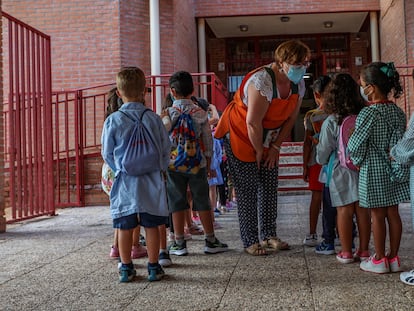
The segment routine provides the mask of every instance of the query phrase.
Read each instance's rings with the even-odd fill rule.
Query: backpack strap
[[[136,120],[132,117],[132,116],[125,112],[121,110],[117,110],[120,112],[124,115],[129,119],[134,122],[138,121]],[[146,112],[150,110],[149,108],[145,108],[144,112],[140,115],[139,120],[142,121],[143,116]]]
[[[264,67],[264,68],[271,77],[272,81],[273,89],[273,93],[272,98],[277,98],[277,92],[276,79],[274,71],[270,68],[268,67]],[[291,88],[291,94],[298,94],[298,85],[294,83],[291,80],[290,84]]]

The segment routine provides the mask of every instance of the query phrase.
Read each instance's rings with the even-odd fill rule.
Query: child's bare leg
[[[158,225],[159,237],[159,241],[160,239],[159,245],[160,249],[166,250],[167,246],[166,229],[166,225],[160,225],[159,227]]]
[[[153,264],[158,263],[159,252],[160,246],[160,240],[159,227],[157,226],[158,227],[145,228],[146,239],[146,243],[148,254],[148,261]]]
[[[389,231],[390,249],[389,258],[393,258],[398,255],[400,244],[402,232],[402,224],[398,209],[398,206],[387,207],[387,216],[389,227]]]
[[[211,215],[211,210],[206,210],[208,211],[198,211],[203,228],[206,236],[209,236],[214,235],[213,219]]]
[[[374,243],[376,255],[376,259],[381,259],[385,257],[385,251],[386,229],[386,225],[385,220],[387,212],[387,208],[371,208],[372,223],[373,235],[374,239]]]
[[[114,229],[114,234],[113,243],[113,247],[119,248],[118,247],[118,241],[119,229]]]
[[[312,195],[311,200],[309,211],[309,222],[310,234],[316,234],[317,224],[319,216],[321,206],[322,196],[322,192],[320,191],[312,191]]]
[[[184,237],[184,227],[187,210],[183,210],[175,212],[174,213],[173,211],[172,216],[174,227],[174,233],[177,240],[177,237]]]
[[[134,246],[138,247],[140,244],[140,228],[141,228],[139,224],[137,227],[133,229],[133,239],[132,246]]]
[[[340,207],[337,207],[337,218],[340,241],[341,241],[342,252],[352,253],[352,222],[354,209],[352,204],[344,206]]]
[[[369,209],[360,207],[358,203],[356,203],[356,208],[355,208],[357,220],[359,236],[359,251],[368,251],[371,232],[371,221],[369,211]]]
[[[121,262],[124,264],[129,264],[132,262],[131,258],[131,254],[133,234],[133,229],[126,229],[128,230],[119,229],[119,236],[118,240],[120,257],[121,257]]]

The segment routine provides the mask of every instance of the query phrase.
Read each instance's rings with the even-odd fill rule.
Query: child
[[[353,231],[353,215],[356,214],[359,232],[359,248],[358,255],[365,257],[369,257],[368,247],[370,235],[370,220],[368,210],[361,208],[358,203],[358,172],[350,169],[341,165],[338,157],[339,143],[339,133],[340,127],[344,119],[350,115],[357,115],[364,106],[364,103],[358,92],[358,85],[349,74],[338,74],[330,83],[324,93],[324,111],[329,114],[328,118],[323,123],[319,138],[319,142],[317,146],[317,161],[321,164],[328,164],[328,171],[327,178],[331,181],[328,183],[332,207],[336,207],[339,238],[341,242],[342,250],[338,253],[336,257],[339,262],[346,264],[355,261],[352,251]]]
[[[409,123],[408,128],[403,137],[391,150],[390,153],[394,160],[401,163],[405,164],[410,165],[410,190],[412,217],[412,227],[414,231],[414,113],[411,118]],[[409,271],[400,273],[400,277],[401,281],[409,285],[414,285],[414,270]]]
[[[368,106],[361,111],[357,118],[355,130],[348,143],[348,148],[351,154],[351,158],[354,164],[360,167],[359,182],[359,193],[360,205],[371,212],[375,254],[367,260],[361,262],[360,268],[365,271],[379,273],[397,272],[401,270],[400,260],[398,254],[402,231],[402,224],[398,209],[398,204],[409,199],[409,182],[401,183],[394,182],[390,179],[389,168],[390,170],[389,149],[393,147],[391,141],[394,131],[398,130],[403,133],[406,127],[406,117],[403,111],[393,102],[389,100],[390,96],[397,98],[402,94],[402,88],[399,79],[399,74],[392,63],[375,62],[363,67],[360,76],[360,92],[363,98],[368,102]],[[385,250],[386,232],[386,224],[388,222],[390,247],[388,255]]]
[[[133,259],[145,257],[147,256],[147,251],[145,247],[140,243],[140,226],[138,226],[134,229],[133,236],[131,255],[132,260]],[[122,104],[122,99],[117,96],[116,92],[117,88],[115,87],[108,92],[107,106],[105,115],[105,119],[111,114],[119,109]],[[104,163],[102,167],[102,187],[105,193],[109,196],[112,185],[114,178],[114,173],[110,167],[105,163]],[[119,258],[118,239],[118,229],[114,229],[114,237],[109,256],[112,258]]]
[[[159,116],[150,110],[145,112],[144,100],[146,91],[145,76],[141,69],[134,67],[123,68],[116,76],[117,93],[122,99],[123,103],[117,112],[113,113],[105,120],[102,135],[102,157],[115,173],[115,178],[110,195],[110,206],[114,229],[119,229],[119,250],[122,264],[119,269],[119,282],[130,282],[136,274],[131,258],[131,250],[133,230],[140,224],[145,228],[148,257],[148,281],[158,281],[165,274],[158,261],[159,257],[160,239],[158,226],[168,223],[168,210],[165,192],[164,173],[158,170],[139,176],[128,175],[121,170],[121,164],[134,124],[129,118],[137,120],[142,116],[142,123],[149,130],[160,152],[160,163],[165,170],[169,161],[170,144],[167,133]]]
[[[327,118],[327,114],[323,111],[322,106],[323,103],[321,94],[330,80],[329,76],[320,76],[312,85],[315,101],[318,106],[317,108],[307,112],[304,119],[305,137],[303,147],[303,177],[304,181],[309,183],[309,189],[312,192],[309,210],[309,233],[305,237],[303,244],[312,247],[318,245],[318,237],[316,231],[318,219],[322,201],[322,194],[323,184],[318,180],[321,169],[321,165],[316,162],[315,153],[315,147],[317,143],[317,137],[319,134],[323,121]]]
[[[191,100],[191,96],[194,90],[193,80],[190,73],[184,71],[180,71],[175,73],[171,76],[169,81],[170,91],[174,98],[173,106],[168,109],[173,129],[181,113],[190,113],[194,125],[195,135],[203,146],[201,153],[200,170],[195,174],[170,170],[167,171],[167,188],[169,207],[172,213],[172,217],[174,226],[175,240],[170,247],[170,254],[180,255],[179,256],[188,254],[186,243],[184,239],[184,232],[185,214],[188,208],[187,199],[187,186],[189,185],[191,191],[193,202],[193,210],[198,212],[205,234],[205,244],[204,253],[211,254],[222,252],[228,250],[228,246],[217,239],[214,232],[213,223],[209,201],[209,189],[207,180],[211,173],[206,167],[209,168],[212,154],[212,137],[208,120],[207,112],[200,108]]]

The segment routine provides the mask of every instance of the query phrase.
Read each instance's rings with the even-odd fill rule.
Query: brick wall
[[[114,80],[114,74],[120,65],[120,56],[118,19],[119,14],[118,1],[67,0],[38,0],[34,1],[18,0],[3,0],[2,10],[30,25],[51,36],[52,62],[52,86],[55,91],[64,88],[75,88],[110,82]]]
[[[392,61],[397,65],[414,65],[413,52],[413,28],[412,30],[414,20],[410,14],[410,13],[414,13],[414,6],[413,1],[398,1],[380,0],[381,12],[379,16],[381,55],[381,61],[388,62]],[[414,101],[409,99],[413,97],[413,87],[412,78],[406,77],[403,86],[405,94],[408,98],[408,104],[410,107],[407,111],[409,115],[414,108]],[[399,73],[404,75],[411,74],[412,70],[399,69]]]

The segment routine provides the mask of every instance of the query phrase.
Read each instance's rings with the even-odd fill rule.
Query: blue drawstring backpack
[[[142,121],[143,115],[151,109],[145,109],[137,121],[125,112],[120,110],[118,110],[130,120],[135,123],[124,154],[124,156],[121,162],[121,166],[122,172],[132,176],[141,176],[156,171],[161,171],[160,158],[160,152],[151,134]]]

